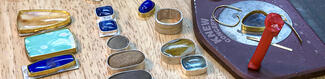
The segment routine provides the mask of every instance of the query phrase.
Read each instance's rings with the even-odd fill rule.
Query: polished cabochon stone
[[[162,48],[162,52],[163,52],[168,56],[182,56],[182,54],[186,54],[186,53],[195,51],[195,46],[194,42],[188,39],[175,39],[177,40],[173,40],[165,44]]]
[[[96,8],[96,12],[97,16],[99,16],[100,17],[113,15],[114,11],[112,7],[110,6],[104,6]]]
[[[63,30],[59,30],[42,34],[28,37],[25,38],[25,46],[27,53],[27,54],[32,61],[39,60],[56,56],[70,53],[75,53],[76,51],[76,43],[73,34],[67,29],[61,29]]]
[[[28,64],[28,68],[29,72],[33,73],[42,71],[58,67],[72,62],[75,61],[74,57],[71,55],[61,55],[63,56],[59,56],[55,57],[42,60],[29,65]]]
[[[70,13],[66,12],[68,11],[58,10],[51,10],[43,9],[40,9],[36,10],[23,10],[19,11],[17,18],[17,21],[18,31],[20,35],[20,36],[24,36],[31,35],[45,31],[54,30],[64,27],[69,24],[71,23],[71,18]]]
[[[99,27],[101,31],[111,31],[119,29],[118,28],[116,22],[113,20],[107,20],[99,22]]]
[[[201,56],[191,56],[183,58],[181,62],[182,62],[182,66],[187,70],[196,70],[204,68],[207,66],[206,60]]]
[[[155,3],[154,2],[150,0],[148,0],[144,1],[140,6],[139,9],[138,9],[140,13],[145,13],[149,12],[154,9],[155,5]]]

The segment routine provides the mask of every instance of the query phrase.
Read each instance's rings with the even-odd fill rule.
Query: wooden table
[[[101,2],[94,2],[91,0],[5,0],[0,2],[0,79],[23,79],[21,68],[24,65],[32,63],[28,61],[24,47],[24,37],[18,37],[16,18],[19,10],[34,9],[52,9],[65,10],[71,13],[73,17],[73,21],[69,28],[75,36],[79,43],[79,52],[74,56],[80,61],[81,67],[77,70],[70,71],[50,76],[44,78],[63,79],[105,79],[112,75],[113,73],[108,67],[106,62],[108,55],[112,53],[106,44],[108,38],[100,38],[98,34],[98,29],[96,23],[97,18],[94,11],[97,6],[111,5],[117,13],[117,22],[120,26],[122,30],[121,34],[126,36],[136,45],[137,49],[145,53],[147,58],[145,70],[149,71],[155,79],[204,79],[233,78],[233,76],[227,71],[216,61],[209,55],[206,52],[197,42],[193,32],[193,27],[191,7],[191,0],[153,0],[159,8],[177,8],[183,12],[184,17],[183,26],[183,30],[180,34],[174,35],[165,35],[157,33],[154,29],[154,17],[150,17],[148,20],[140,19],[137,15],[138,6],[145,0],[105,0]],[[161,61],[160,48],[164,43],[177,38],[188,38],[196,41],[197,47],[197,53],[202,54],[208,59],[208,69],[207,74],[196,76],[184,76],[181,70],[181,65],[170,65]]]

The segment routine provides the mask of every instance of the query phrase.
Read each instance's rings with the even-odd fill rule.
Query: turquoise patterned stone
[[[32,61],[35,60],[45,59],[46,58],[53,57],[56,55],[60,55],[68,53],[75,53],[76,49],[76,44],[72,33],[67,29],[61,29],[63,30],[59,30],[42,34],[28,37],[25,38],[25,45],[28,56],[30,57]],[[33,58],[35,57],[39,56],[38,57],[40,58]],[[53,55],[52,53],[57,53]],[[49,54],[52,54],[50,57]]]

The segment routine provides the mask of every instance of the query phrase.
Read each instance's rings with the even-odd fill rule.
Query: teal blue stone
[[[187,70],[197,70],[202,69],[208,66],[207,65],[205,58],[204,60],[204,57],[200,56],[188,56],[190,57],[183,58],[182,61],[182,66]]]
[[[74,40],[73,34],[67,29],[61,29],[63,30],[59,30],[42,34],[37,35],[28,37],[25,38],[25,46],[28,53],[28,56],[32,57],[37,56],[49,54],[54,53],[65,50],[76,48],[76,44]]]

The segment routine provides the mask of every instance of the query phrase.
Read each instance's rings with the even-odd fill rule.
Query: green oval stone
[[[169,56],[182,56],[182,54],[186,53],[193,52],[195,48],[195,46],[194,42],[188,39],[175,39],[177,40],[173,40],[165,44],[162,49],[164,53],[168,55]]]

